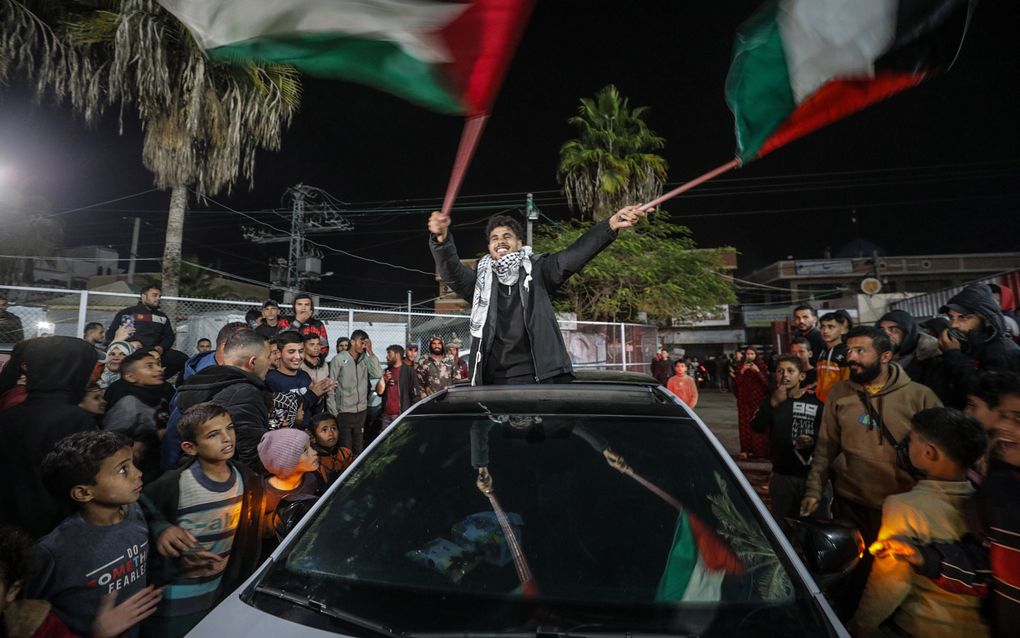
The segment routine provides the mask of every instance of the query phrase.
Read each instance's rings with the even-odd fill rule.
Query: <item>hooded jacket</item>
[[[919,330],[916,319],[904,310],[893,310],[882,316],[875,324],[878,328],[882,322],[892,322],[898,325],[904,332],[903,340],[897,348],[893,362],[903,368],[911,380],[931,388],[944,404],[955,406],[955,394],[948,383],[942,368],[942,353],[938,346],[938,339]]]
[[[165,433],[161,442],[160,461],[160,470],[167,471],[177,468],[181,454],[180,445],[181,439],[176,427],[181,417],[181,411],[177,404],[177,395],[175,394],[171,399],[169,406],[170,415]],[[201,371],[216,364],[215,351],[199,353],[189,358],[185,364],[182,375],[185,382]]]
[[[268,395],[263,380],[251,373],[236,367],[227,365],[213,365],[194,375],[179,388],[176,398],[177,406],[181,413],[200,403],[210,401],[226,409],[232,418],[236,434],[236,450],[235,459],[258,474],[266,474],[257,454],[257,446],[263,434],[269,430]]]
[[[1008,335],[1003,316],[988,286],[984,284],[970,284],[952,298],[938,311],[943,314],[951,310],[964,314],[976,314],[980,316],[984,325],[980,330],[973,330],[966,334],[966,341],[961,343],[961,350],[946,350],[943,355],[944,369],[944,382],[950,386],[955,394],[953,405],[965,403],[965,394],[976,382],[977,370],[1007,370],[1020,372],[1020,348]]]
[[[516,286],[523,309],[523,319],[529,339],[536,382],[573,372],[572,363],[563,339],[550,298],[563,284],[616,239],[618,233],[609,226],[608,219],[595,224],[571,246],[561,252],[533,255],[531,281],[526,289],[523,284],[528,278],[523,266]],[[446,284],[465,300],[473,299],[477,273],[460,262],[452,233],[448,233],[444,242],[439,242],[434,235],[430,235],[430,248],[441,277]],[[481,383],[482,371],[476,369],[478,362],[488,356],[494,340],[494,330],[498,322],[496,315],[499,304],[499,285],[493,285],[486,321],[480,338],[472,336],[470,370],[471,383]]]
[[[873,416],[878,416],[898,444],[911,429],[911,418],[920,410],[943,405],[931,389],[915,382],[896,364],[889,364],[889,380],[883,388],[871,396],[863,386],[850,380],[839,383],[830,390],[823,414],[821,429],[807,481],[805,496],[820,499],[824,483],[831,477],[837,496],[879,511],[886,496],[907,491],[915,482],[909,474],[896,467],[896,446],[885,438]]]
[[[95,347],[81,339],[61,336],[29,340],[23,351],[27,380],[27,398],[24,402],[0,414],[0,434],[4,443],[0,447],[0,465],[13,484],[0,491],[0,522],[18,525],[36,539],[52,530],[70,511],[63,503],[53,498],[43,486],[41,475],[42,460],[57,441],[73,433],[96,429],[96,424],[91,415],[78,407],[97,359]]]

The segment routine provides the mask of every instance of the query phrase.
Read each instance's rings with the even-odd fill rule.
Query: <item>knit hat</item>
[[[258,454],[263,465],[269,473],[275,476],[289,476],[298,465],[301,457],[310,440],[307,431],[291,428],[281,428],[283,429],[271,430],[263,435],[257,447]]]
[[[106,353],[109,354],[116,349],[121,350],[125,356],[132,354],[134,350],[134,348],[129,342],[125,341],[115,341],[110,343],[106,350]]]

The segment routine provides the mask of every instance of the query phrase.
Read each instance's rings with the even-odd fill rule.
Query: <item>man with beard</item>
[[[106,343],[112,343],[117,340],[117,330],[122,326],[135,329],[131,336],[132,342],[138,341],[141,345],[138,349],[153,350],[158,352],[165,369],[164,374],[169,380],[182,370],[188,358],[184,353],[171,349],[175,341],[175,332],[167,315],[160,310],[161,290],[156,284],[142,287],[138,304],[120,311],[116,314],[106,333]]]
[[[814,308],[807,305],[801,305],[794,310],[793,321],[796,329],[793,336],[807,339],[811,345],[812,357],[809,363],[814,366],[819,356],[826,348],[825,341],[818,326],[818,317]]]
[[[887,496],[909,491],[915,483],[914,476],[897,466],[897,447],[911,430],[911,418],[920,410],[943,406],[932,390],[911,380],[901,367],[891,362],[894,355],[890,338],[879,329],[871,326],[857,326],[847,334],[849,379],[836,384],[829,392],[822,418],[821,432],[816,446],[801,508],[802,515],[812,514],[819,505],[825,483],[831,479],[834,487],[833,512],[835,518],[851,523],[861,531],[866,547],[876,540],[881,523],[882,505]],[[854,614],[874,558],[866,553],[857,567],[831,590],[837,613],[845,621]]]
[[[573,368],[549,297],[617,237],[617,231],[634,226],[647,213],[636,206],[627,206],[605,220],[596,223],[570,247],[557,253],[533,255],[531,247],[523,245],[521,225],[515,218],[497,214],[490,218],[486,231],[488,253],[478,261],[475,271],[461,263],[449,229],[451,218],[437,211],[432,213],[428,223],[431,250],[442,280],[464,299],[472,299],[470,330],[472,336],[470,372],[471,385],[548,383],[567,382],[573,379]]]
[[[422,388],[426,396],[431,395],[448,387],[458,378],[456,364],[454,357],[446,352],[443,339],[438,335],[433,335],[429,342],[429,353],[420,359],[417,368]]]
[[[976,383],[978,370],[995,370],[1020,372],[1020,347],[1010,338],[1003,315],[987,284],[970,284],[952,298],[938,311],[949,316],[950,329],[939,333],[939,346],[943,353],[943,382],[948,385],[953,396],[952,405],[962,405],[966,394]]]

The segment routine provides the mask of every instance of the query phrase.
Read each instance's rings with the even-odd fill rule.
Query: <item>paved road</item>
[[[751,462],[736,460],[740,451],[736,402],[733,394],[729,392],[720,392],[713,389],[706,389],[701,391],[695,411],[712,431],[735,460],[759,495],[768,503],[768,479],[772,464],[766,461],[757,461]]]

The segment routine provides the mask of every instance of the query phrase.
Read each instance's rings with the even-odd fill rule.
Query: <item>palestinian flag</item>
[[[532,0],[467,0],[458,3],[439,0],[157,0],[164,7],[181,21],[212,59],[292,64],[310,75],[360,82],[441,112],[473,116],[488,112],[532,6]]]
[[[738,159],[745,164],[787,143],[894,94],[917,85],[931,75],[949,68],[958,54],[976,0],[775,0],[768,2],[738,30],[732,63],[726,82],[726,100],[735,117]]]
[[[656,600],[662,602],[718,602],[721,598],[721,586],[726,573],[743,574],[744,567],[738,558],[714,532],[694,514],[681,512],[676,523],[673,543],[670,550],[665,569],[657,590]]]

